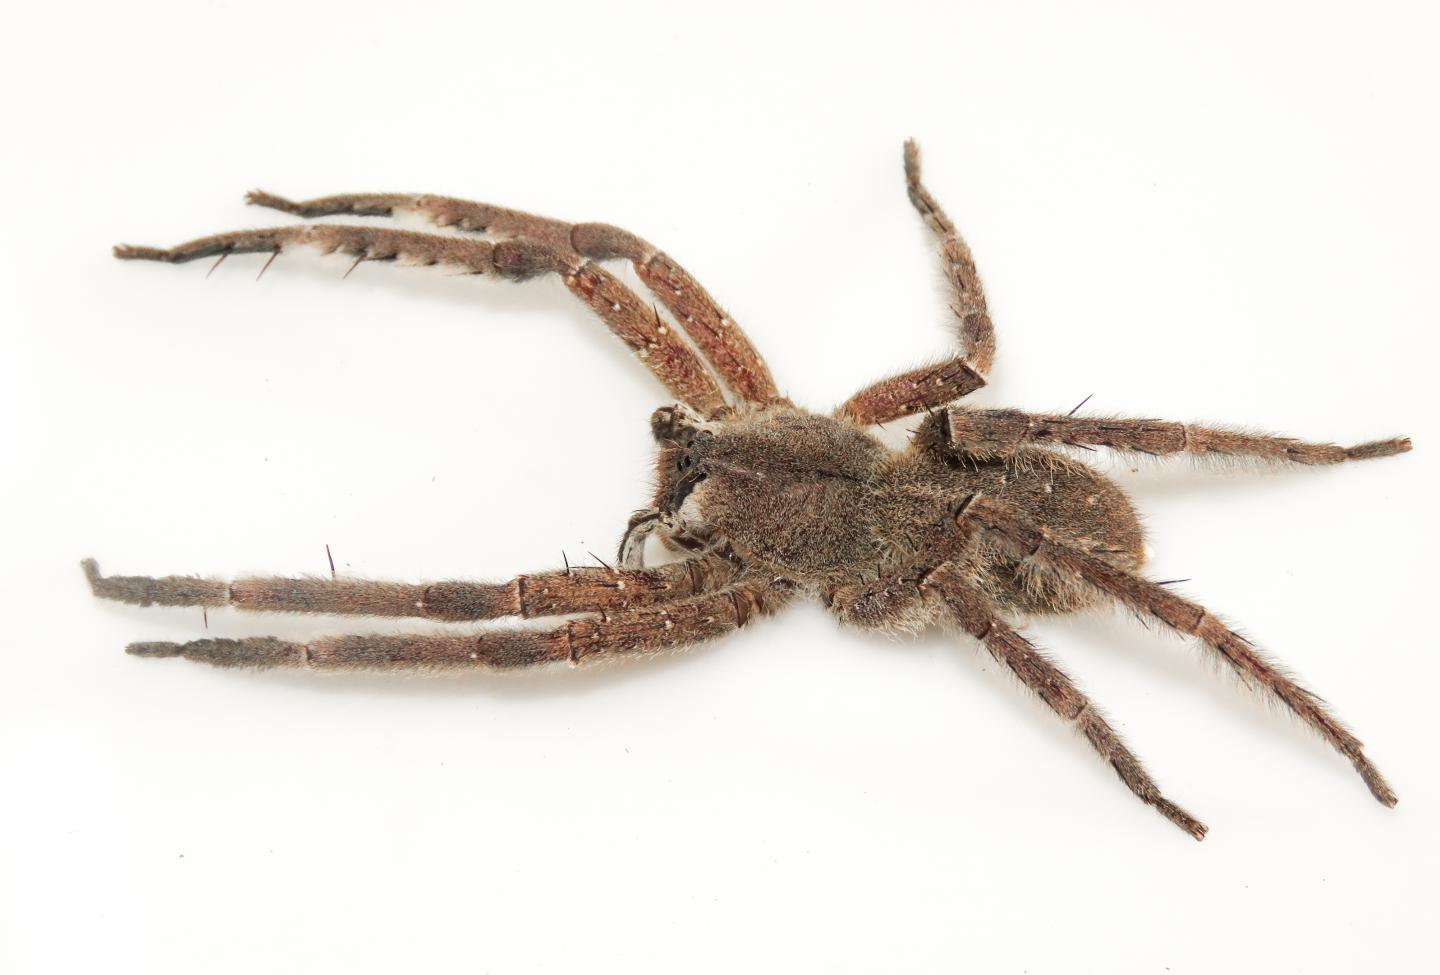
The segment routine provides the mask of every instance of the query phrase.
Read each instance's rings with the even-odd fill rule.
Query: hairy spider
[[[908,141],[903,158],[909,199],[937,237],[958,323],[959,355],[864,387],[831,414],[813,414],[781,396],[762,358],[720,306],[670,257],[627,231],[604,224],[571,224],[485,204],[434,196],[349,194],[298,202],[255,191],[247,201],[302,217],[419,215],[470,237],[361,226],[301,225],[215,235],[166,249],[118,245],[116,257],[177,263],[254,251],[271,257],[302,244],[365,261],[401,261],[521,280],[553,273],[635,352],[679,403],[656,410],[650,424],[659,449],[657,491],[649,507],[631,517],[619,549],[619,568],[570,566],[493,584],[458,581],[413,584],[342,578],[105,577],[92,559],[82,564],[96,596],[143,606],[231,606],[250,611],[319,613],[461,621],[578,615],[549,629],[504,628],[452,635],[339,635],[297,643],[268,637],[133,643],[126,650],[138,656],[186,658],[221,666],[326,670],[440,670],[525,667],[667,650],[720,637],[804,594],[817,595],[845,624],[899,634],[948,621],[973,637],[1085,737],[1135,795],[1199,840],[1208,827],[1166,798],[1116,733],[1066,675],[1014,628],[1017,618],[1117,603],[1196,639],[1247,683],[1274,697],[1350,761],[1379,802],[1393,807],[1396,797],[1350,732],[1321,703],[1205,608],[1140,575],[1143,531],[1122,489],[1061,447],[1317,465],[1388,456],[1410,450],[1408,438],[1375,441],[1348,448],[1167,421],[970,409],[953,403],[984,385],[996,351],[993,328],[972,256],[953,224],[920,181],[918,149]],[[905,450],[884,447],[866,428],[927,411]],[[671,314],[670,320],[599,266],[623,258]],[[683,558],[647,569],[644,543],[653,536]]]

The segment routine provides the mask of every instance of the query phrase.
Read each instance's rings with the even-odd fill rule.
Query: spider
[[[457,235],[349,225],[309,224],[218,234],[166,249],[117,245],[115,257],[176,263],[242,253],[278,254],[304,245],[366,261],[400,261],[519,281],[554,274],[631,348],[678,403],[656,410],[650,422],[658,446],[657,489],[649,506],[630,517],[615,566],[570,566],[493,583],[450,581],[416,584],[343,578],[244,578],[229,582],[191,576],[104,577],[93,559],[82,564],[95,596],[133,604],[463,621],[567,616],[547,628],[496,628],[456,635],[338,635],[297,643],[266,637],[130,643],[127,652],[144,657],[181,657],[224,667],[441,671],[520,668],[665,651],[720,638],[804,595],[818,597],[844,624],[898,635],[946,623],[971,636],[1086,739],[1135,795],[1198,840],[1208,827],[1167,797],[1076,684],[1015,628],[1018,619],[1118,604],[1196,640],[1244,681],[1276,699],[1350,761],[1377,800],[1393,807],[1396,797],[1357,740],[1320,701],[1206,609],[1142,574],[1142,530],[1128,496],[1069,448],[1321,466],[1408,452],[1410,440],[1397,438],[1343,447],[1168,421],[966,408],[955,402],[984,385],[995,355],[995,335],[972,255],[952,222],[921,182],[918,149],[912,140],[903,147],[907,196],[937,239],[958,331],[958,355],[866,386],[829,414],[811,413],[780,395],[767,367],[736,323],[676,261],[626,230],[603,224],[572,224],[486,204],[425,195],[357,194],[295,202],[257,190],[247,202],[302,217],[419,215]],[[887,448],[868,428],[924,413],[905,450]],[[668,318],[600,266],[623,258],[670,314]],[[678,558],[647,567],[646,546],[652,538]]]

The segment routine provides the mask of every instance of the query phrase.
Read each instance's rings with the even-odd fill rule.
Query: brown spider
[[[657,491],[651,506],[632,517],[619,549],[619,567],[569,567],[494,584],[450,581],[420,585],[339,578],[104,577],[92,559],[83,564],[95,595],[128,603],[467,621],[583,614],[548,629],[495,629],[460,635],[341,635],[297,643],[266,637],[130,644],[132,655],[186,658],[229,667],[392,670],[505,669],[666,650],[721,637],[803,593],[817,595],[844,623],[897,634],[948,621],[969,633],[1066,721],[1074,723],[1133,793],[1199,840],[1208,828],[1167,798],[1075,684],[1011,625],[1016,617],[1118,603],[1197,639],[1246,682],[1275,697],[1351,762],[1378,801],[1392,807],[1397,799],[1355,738],[1320,702],[1207,610],[1137,573],[1143,559],[1142,532],[1131,503],[1118,486],[1056,448],[1068,447],[1324,465],[1409,451],[1409,439],[1380,440],[1348,448],[1157,420],[1033,414],[950,405],[984,385],[995,353],[994,333],[971,254],[950,220],[920,182],[917,147],[909,141],[903,154],[909,199],[938,237],[958,323],[960,355],[863,388],[830,415],[810,413],[780,396],[765,364],[736,324],[678,264],[646,242],[612,225],[566,223],[489,205],[433,196],[343,195],[297,203],[256,191],[249,202],[305,217],[422,215],[437,225],[497,239],[339,225],[304,225],[215,235],[167,249],[118,246],[116,257],[173,262],[251,252],[276,254],[304,244],[364,261],[405,261],[521,280],[553,272],[629,346],[680,403],[655,411],[651,429],[660,446]],[[928,410],[905,451],[884,447],[866,428]],[[625,258],[672,316],[669,320],[596,263]],[[652,536],[684,558],[647,569],[643,550]]]

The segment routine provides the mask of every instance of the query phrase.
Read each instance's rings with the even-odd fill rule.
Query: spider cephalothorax
[[[401,260],[520,280],[554,273],[632,349],[679,402],[655,411],[651,426],[659,448],[656,496],[630,520],[620,547],[619,567],[566,567],[492,584],[459,581],[411,584],[332,578],[210,580],[191,576],[105,578],[92,560],[84,565],[95,595],[141,605],[231,606],[251,610],[465,620],[571,616],[551,629],[491,629],[478,633],[322,637],[300,644],[267,637],[131,644],[128,651],[143,656],[180,656],[224,666],[402,670],[510,668],[671,649],[719,637],[805,593],[818,597],[846,624],[897,633],[946,622],[971,635],[1085,737],[1136,795],[1199,840],[1207,827],[1168,800],[1075,684],[1011,626],[1014,619],[1114,602],[1196,639],[1245,681],[1283,704],[1351,762],[1379,801],[1392,806],[1396,798],[1354,738],[1320,702],[1205,609],[1140,574],[1144,540],[1133,507],[1118,486],[1058,447],[1100,448],[1159,456],[1181,454],[1313,465],[1395,455],[1411,448],[1403,437],[1345,448],[1165,421],[967,409],[954,402],[984,385],[995,354],[994,334],[971,254],[949,219],[919,181],[918,150],[906,143],[905,168],[909,198],[938,237],[958,323],[959,353],[942,362],[876,382],[825,416],[804,410],[780,396],[766,366],[738,327],[678,264],[636,236],[608,225],[566,223],[489,205],[427,195],[345,195],[297,203],[257,191],[249,201],[303,217],[416,213],[472,236],[448,236],[361,226],[303,225],[216,235],[168,249],[116,247],[117,257],[177,262],[309,245],[367,260]],[[595,262],[626,259],[671,315],[669,319]],[[906,449],[885,447],[868,428],[927,411]],[[646,543],[655,537],[679,557],[647,569]]]

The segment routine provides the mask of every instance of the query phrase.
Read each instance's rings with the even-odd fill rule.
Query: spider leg
[[[244,611],[312,613],[458,621],[484,620],[510,616],[533,618],[581,612],[619,611],[665,603],[718,590],[735,581],[739,570],[735,563],[714,555],[641,571],[586,567],[519,576],[507,582],[494,584],[454,581],[416,584],[345,578],[304,577],[300,578],[252,577],[228,582],[191,576],[146,577],[102,576],[93,558],[81,564],[95,596],[139,606],[231,606]]]
[[[920,162],[918,144],[913,139],[906,142],[904,148],[904,164],[908,194],[911,202],[940,241],[940,250],[947,278],[953,288],[953,302],[951,308],[958,320],[962,353],[981,374],[987,374],[992,366],[995,353],[994,329],[989,316],[985,296],[971,252],[952,221],[920,181]]]
[[[209,236],[166,249],[121,245],[114,248],[116,258],[182,263],[206,257],[245,253],[279,253],[302,245],[349,255],[359,261],[400,261],[425,266],[441,265],[472,274],[491,274],[521,281],[545,273],[558,273],[569,290],[588,305],[676,397],[700,411],[712,413],[725,405],[724,395],[706,365],[655,314],[652,308],[601,267],[553,243],[515,240],[496,243],[395,229],[333,225],[310,225],[235,232]]]
[[[995,336],[983,289],[971,252],[951,220],[920,180],[919,150],[914,140],[907,141],[903,150],[907,191],[910,201],[939,240],[944,272],[951,289],[951,309],[957,320],[961,351],[959,356],[882,380],[856,393],[836,411],[862,425],[883,423],[958,399],[984,386],[995,356]]]
[[[933,598],[938,592],[950,617],[982,643],[997,661],[1005,665],[1062,718],[1076,725],[1134,794],[1198,840],[1203,839],[1208,827],[1164,797],[1141,764],[1067,676],[1001,619],[994,604],[961,566],[972,561],[976,533],[965,514],[978,497],[972,495],[959,504],[924,536],[912,562],[869,583],[834,586],[823,593],[828,605],[846,624],[890,630],[918,630],[934,621]]]
[[[1161,456],[1185,454],[1199,458],[1253,459],[1266,462],[1323,465],[1390,456],[1411,450],[1409,438],[1395,438],[1347,447],[1301,441],[1286,437],[1250,433],[1158,420],[1025,413],[1013,410],[975,410],[953,406],[924,421],[919,435],[926,441],[956,453],[982,460],[1002,458],[1023,445],[1101,446],[1118,451]]]
[[[927,410],[962,397],[986,385],[985,376],[963,357],[957,357],[882,380],[857,392],[836,411],[837,415],[846,417],[863,426],[884,423]]]
[[[447,671],[526,668],[561,661],[576,663],[594,657],[661,652],[712,640],[741,628],[754,616],[773,614],[788,597],[788,591],[775,587],[743,582],[718,592],[673,602],[657,609],[643,609],[574,620],[552,629],[496,629],[464,635],[349,635],[322,637],[301,644],[269,637],[200,640],[184,643],[154,642],[133,643],[125,649],[133,655],[151,657],[181,657],[222,667],[279,668],[342,671]]]
[[[1386,806],[1394,806],[1398,800],[1380,773],[1364,754],[1362,743],[1331,714],[1316,695],[1297,684],[1265,659],[1257,649],[1198,604],[1184,599],[1166,587],[1122,569],[1026,521],[1008,505],[983,497],[974,499],[962,516],[1010,542],[1019,554],[1044,561],[1061,572],[1083,580],[1103,594],[1182,633],[1196,637],[1245,681],[1274,697],[1350,761],[1376,799]]]
[[[246,195],[249,203],[308,218],[334,215],[389,216],[404,213],[416,213],[436,225],[509,238],[548,243],[593,260],[625,259],[631,261],[643,282],[672,314],[735,395],[745,402],[762,403],[777,399],[778,393],[767,366],[741,329],[714,300],[677,262],[644,240],[620,228],[600,223],[573,224],[489,204],[431,195],[383,194],[346,194],[295,202],[257,189]]]
[[[951,562],[930,576],[928,584],[938,590],[953,617],[969,634],[982,643],[997,662],[1003,664],[1061,718],[1077,727],[1104,761],[1110,764],[1125,785],[1139,798],[1199,841],[1204,838],[1208,828],[1179,806],[1166,799],[1135,756],[1074,683],[1040,651],[1001,619],[992,601]]]

